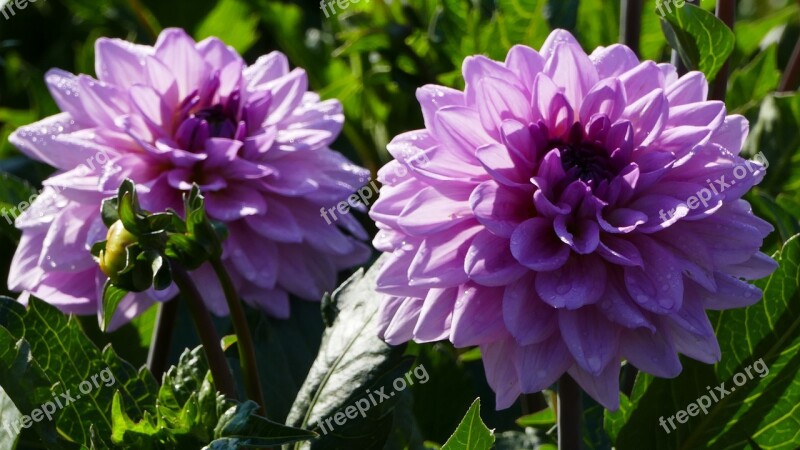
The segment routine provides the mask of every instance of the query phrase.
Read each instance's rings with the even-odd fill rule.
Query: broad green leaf
[[[94,426],[102,436],[109,436],[111,429],[110,413],[114,393],[119,392],[128,402],[127,413],[138,417],[155,402],[156,382],[149,373],[137,370],[118,357],[109,346],[102,353],[84,334],[75,318],[66,316],[52,306],[32,296],[27,310],[13,299],[0,298],[0,324],[5,334],[23,343],[20,349],[29,348],[30,355],[25,359],[27,365],[18,366],[17,370],[35,375],[28,375],[25,381],[28,385],[20,394],[36,404],[32,405],[17,404],[23,413],[30,413],[30,408],[45,401],[42,396],[54,397],[66,393],[71,394],[74,399],[55,414],[55,422],[60,434],[75,442],[90,445],[89,426]],[[19,380],[10,377],[5,380],[0,379],[0,383],[10,394],[20,389]]]
[[[779,27],[783,27],[793,19],[797,21],[798,13],[800,8],[796,2],[787,2],[786,6],[766,16],[759,16],[749,20],[737,20],[734,29],[736,36],[736,44],[737,48],[743,55],[748,56],[758,49],[766,35],[772,30]]]
[[[480,398],[477,398],[471,406],[460,424],[448,441],[442,446],[442,450],[489,450],[495,442],[494,432],[485,426],[480,416]]]
[[[549,34],[550,30],[545,14],[548,0],[497,0],[497,11],[494,19],[497,23],[500,42],[505,52],[513,46],[519,44],[537,48],[542,44]]]
[[[321,436],[306,445],[295,444],[292,448],[382,448],[390,433],[393,421],[393,411],[398,399],[392,382],[402,378],[411,365],[411,360],[402,357],[403,347],[390,347],[378,338],[376,328],[378,316],[379,296],[375,291],[375,281],[379,268],[385,259],[379,259],[365,275],[363,269],[355,274],[333,293],[332,300],[339,312],[332,326],[325,331],[319,353],[297,397],[286,423],[299,428],[313,429]],[[373,396],[376,400],[370,404],[368,389],[371,393],[382,392],[386,397]],[[353,413],[358,402],[364,412]],[[345,411],[349,411],[350,417],[344,418]]]
[[[800,134],[796,133],[800,126],[800,95],[796,94],[775,94],[767,96],[761,104],[755,124],[751,124],[751,132],[744,146],[744,154],[752,155],[762,152],[765,158],[769,162],[764,180],[759,184],[759,188],[765,190],[775,197],[778,193],[800,192]]]
[[[112,284],[110,280],[107,280],[104,285],[102,303],[102,311],[98,317],[101,330],[105,331],[110,324],[119,305],[128,293],[129,292]]]
[[[747,65],[732,72],[726,98],[726,106],[731,113],[744,113],[750,109],[759,105],[766,95],[775,90],[780,82],[781,74],[777,67],[777,45],[772,45],[763,52],[759,53],[757,57]]]
[[[258,41],[259,35],[257,27],[259,19],[253,12],[245,1],[237,0],[223,0],[218,2],[198,27],[195,36],[198,40],[213,36],[219,38],[226,44],[232,46],[238,53],[243,54],[252,47],[254,43]]]
[[[585,50],[591,53],[596,48],[600,46],[608,46],[618,42],[619,38],[620,14],[620,1],[609,2],[602,0],[581,0],[578,6],[578,13],[576,30],[579,41]]]
[[[629,402],[624,402],[616,413],[607,412],[606,427],[610,436],[616,437],[615,446],[620,450],[644,448],[661,449],[729,448],[749,448],[794,449],[800,447],[800,436],[797,432],[797,408],[800,400],[800,235],[787,241],[777,259],[781,267],[770,277],[755,283],[764,291],[763,298],[751,307],[708,313],[722,350],[722,359],[717,365],[708,365],[683,358],[683,373],[673,380],[659,379],[640,373]],[[684,415],[682,422],[678,422],[678,411],[690,412],[689,404],[709,403],[706,408],[695,407],[695,415]],[[730,392],[713,402],[710,390],[722,395],[717,385]]]
[[[677,50],[683,61],[689,69],[702,71],[708,79],[713,79],[734,48],[735,38],[733,32],[721,21],[711,13],[693,5],[687,3],[683,7],[666,10],[662,22],[663,30],[667,39],[672,47]]]
[[[550,408],[547,408],[536,413],[524,416],[517,420],[517,424],[523,427],[533,426],[532,427],[550,426],[556,423],[556,418],[554,410]]]
[[[257,365],[264,392],[269,418],[276,421],[285,422],[294,401],[317,355],[324,326],[320,316],[319,304],[299,300],[291,300],[290,307],[292,313],[288,319],[280,320],[269,317],[248,308],[248,317],[255,346]]]
[[[288,444],[294,442],[307,440],[316,437],[316,433],[272,422],[256,414],[260,406],[253,401],[248,401],[228,410],[220,419],[215,431],[217,439],[238,439],[242,445],[264,447]]]
[[[0,448],[14,449],[20,434],[10,424],[19,423],[22,416],[10,397],[6,393],[1,387],[0,390],[0,422],[2,425],[2,429],[0,429]]]

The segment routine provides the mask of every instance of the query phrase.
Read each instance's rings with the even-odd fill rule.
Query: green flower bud
[[[114,282],[118,282],[118,274],[127,266],[127,257],[126,250],[129,246],[138,242],[138,238],[125,229],[123,223],[118,220],[109,229],[107,236],[107,241],[105,249],[100,251],[99,258],[99,264],[102,271]]]

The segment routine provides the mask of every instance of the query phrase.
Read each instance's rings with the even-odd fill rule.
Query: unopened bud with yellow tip
[[[117,221],[108,229],[107,240],[105,249],[100,251],[99,258],[99,264],[100,268],[113,282],[117,281],[119,272],[126,268],[127,260],[126,248],[138,242],[138,238],[125,229],[122,221]]]

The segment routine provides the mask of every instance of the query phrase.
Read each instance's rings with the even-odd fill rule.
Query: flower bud
[[[110,278],[112,282],[116,282],[118,277],[118,273],[126,267],[127,261],[127,256],[126,251],[127,247],[138,242],[138,238],[125,229],[121,221],[116,221],[109,229],[107,236],[107,241],[105,249],[100,251],[99,260],[99,264],[102,271]]]

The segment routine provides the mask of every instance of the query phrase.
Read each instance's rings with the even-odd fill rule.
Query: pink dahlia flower
[[[224,260],[244,300],[279,318],[289,316],[289,293],[314,301],[334,287],[338,270],[362,263],[371,251],[361,241],[368,237],[353,217],[342,216],[335,226],[320,220],[318,211],[347,197],[368,178],[368,173],[328,147],[340,131],[344,120],[340,103],[307,91],[307,76],[301,68],[290,71],[286,56],[274,51],[248,66],[234,50],[213,37],[197,43],[179,28],[164,31],[153,48],[114,39],[99,39],[96,45],[96,79],[55,69],[46,74],[47,84],[62,113],[15,131],[10,140],[28,156],[56,167],[59,171],[47,180],[42,195],[15,222],[24,233],[10,270],[9,287],[42,297],[67,313],[95,314],[104,278],[88,250],[92,243],[103,240],[107,231],[100,218],[100,200],[113,196],[126,176],[137,183],[142,207],[150,211],[183,210],[181,197],[195,182],[202,188],[210,218],[226,223],[231,235],[225,243]],[[113,327],[175,294],[175,289],[131,295],[123,301]],[[228,313],[220,286],[208,265],[194,272],[194,278],[214,314]]]
[[[614,45],[586,55],[570,33],[558,30],[551,34],[539,53],[523,45],[512,48],[503,63],[480,56],[467,58],[463,65],[465,92],[429,85],[418,90],[426,128],[397,136],[387,148],[396,158],[379,173],[384,186],[370,214],[382,230],[374,242],[381,251],[392,253],[379,274],[378,289],[386,294],[381,307],[380,334],[389,344],[449,340],[457,347],[480,346],[488,381],[497,394],[497,408],[509,407],[520,394],[546,389],[566,372],[600,403],[613,410],[618,407],[620,360],[625,359],[642,371],[661,377],[675,377],[681,370],[678,352],[709,364],[720,359],[720,350],[705,310],[744,307],[759,300],[761,292],[743,280],[765,277],[777,264],[758,250],[772,226],[753,215],[742,195],[763,177],[765,165],[738,157],[749,126],[743,116],[727,115],[723,102],[707,100],[707,81],[698,71],[679,77],[673,65],[639,61],[629,47]]]

